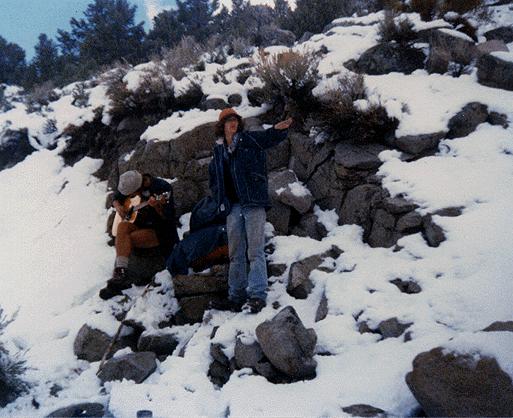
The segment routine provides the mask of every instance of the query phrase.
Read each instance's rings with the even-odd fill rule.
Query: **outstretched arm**
[[[267,149],[273,147],[277,145],[287,137],[289,127],[292,123],[292,117],[276,124],[271,128],[264,131],[252,131],[248,133],[253,140],[257,146],[263,149]]]

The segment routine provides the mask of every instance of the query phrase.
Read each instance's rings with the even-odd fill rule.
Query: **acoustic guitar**
[[[141,201],[140,195],[126,200],[123,206],[126,212],[126,216],[122,218],[117,211],[113,222],[112,229],[112,235],[116,238],[119,224],[122,222],[127,222],[134,223],[138,217],[139,211],[149,205],[149,200]],[[155,200],[159,200],[163,197],[168,200],[171,193],[167,192],[160,195],[155,196]]]

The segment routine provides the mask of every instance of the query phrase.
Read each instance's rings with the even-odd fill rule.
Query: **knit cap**
[[[118,188],[119,192],[126,196],[128,196],[137,191],[141,187],[143,178],[141,174],[137,171],[133,170],[132,171],[128,171],[122,174],[119,179]]]

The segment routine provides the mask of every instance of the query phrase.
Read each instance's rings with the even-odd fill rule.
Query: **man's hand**
[[[278,130],[282,130],[287,129],[289,128],[293,121],[293,119],[289,117],[289,118],[274,125],[274,128]]]
[[[127,215],[127,211],[125,210],[124,206],[119,203],[118,201],[114,201],[113,204],[114,207],[116,211],[122,219],[125,219]]]
[[[166,199],[162,196],[158,201],[155,197],[151,196],[148,200],[148,204],[156,210],[158,214],[162,217],[164,217],[163,209],[166,202]]]

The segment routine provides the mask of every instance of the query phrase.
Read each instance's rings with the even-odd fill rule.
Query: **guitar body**
[[[136,196],[130,199],[126,199],[126,200],[123,206],[126,212],[128,213],[127,218],[124,219],[116,212],[112,228],[112,234],[115,238],[117,235],[117,230],[120,223],[124,221],[134,223],[138,215],[138,211],[134,211],[133,208],[140,204],[141,200],[140,196]]]

